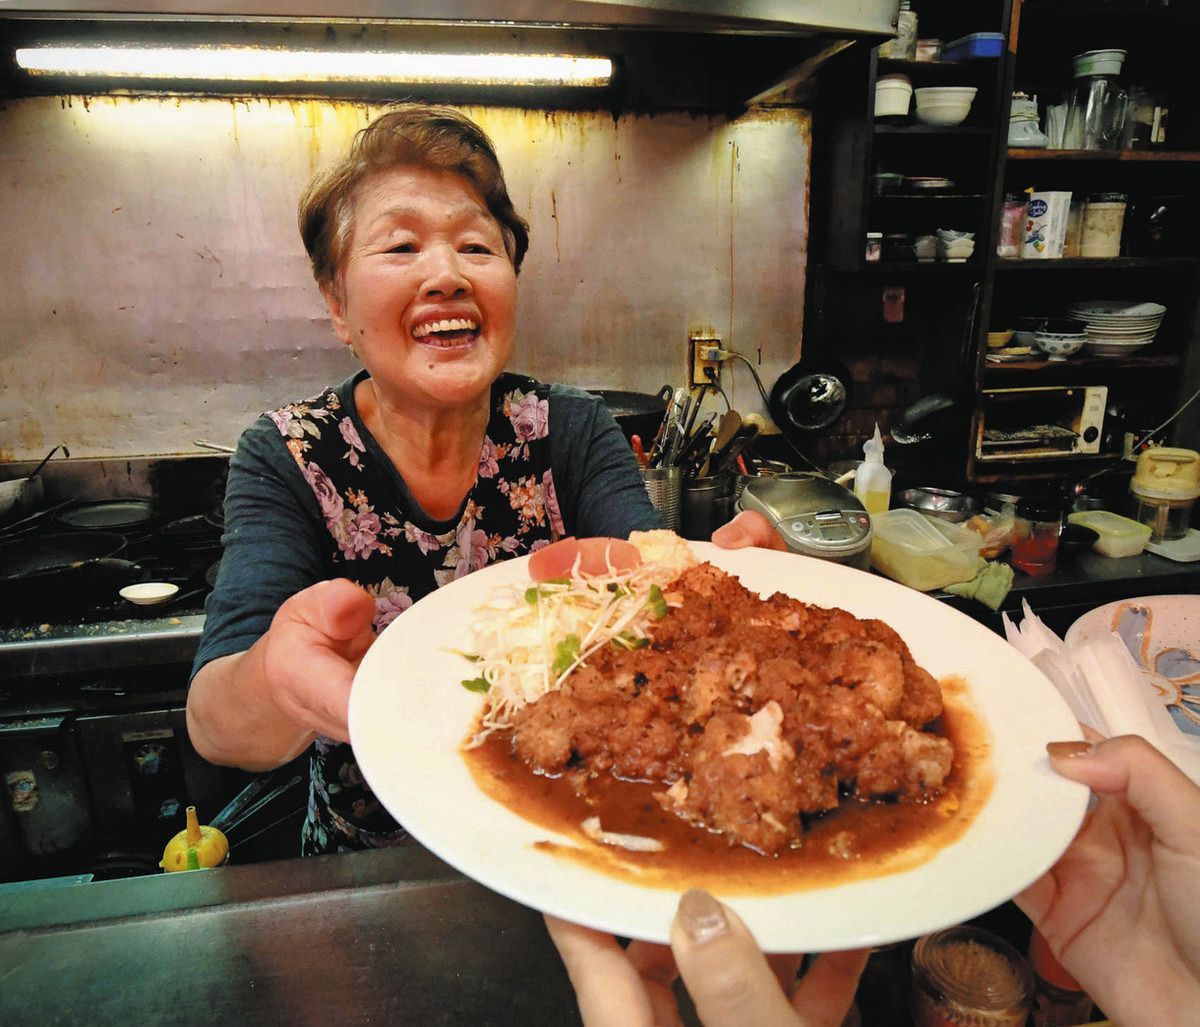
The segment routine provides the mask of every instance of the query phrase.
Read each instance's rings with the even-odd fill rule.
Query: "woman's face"
[[[502,231],[473,185],[461,175],[415,167],[405,167],[374,175],[360,186],[349,244],[342,265],[342,298],[325,293],[338,336],[356,352],[388,404],[437,410],[477,407],[511,356],[515,324],[516,275],[505,249]]]

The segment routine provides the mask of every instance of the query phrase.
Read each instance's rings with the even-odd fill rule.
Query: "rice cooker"
[[[870,518],[864,506],[851,491],[821,475],[803,471],[773,476],[751,478],[735,504],[738,510],[754,510],[764,515],[784,539],[791,551],[865,570],[869,568],[872,533]]]

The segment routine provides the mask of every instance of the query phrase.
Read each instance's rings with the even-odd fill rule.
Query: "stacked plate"
[[[1167,309],[1159,303],[1113,300],[1090,300],[1075,303],[1068,309],[1068,316],[1084,321],[1087,326],[1086,350],[1089,354],[1104,356],[1125,356],[1152,342]]]

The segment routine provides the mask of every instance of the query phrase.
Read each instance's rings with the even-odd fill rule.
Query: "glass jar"
[[[1063,253],[1063,258],[1081,257],[1081,246],[1084,210],[1086,205],[1083,201],[1073,201],[1070,205],[1067,221]]]
[[[1023,239],[1026,199],[1022,194],[1008,193],[1004,199],[1001,214],[1001,224],[997,250],[998,257],[1006,258],[1019,258]]]
[[[866,232],[865,260],[868,262],[879,262],[881,258],[883,233],[879,232]]]
[[[912,952],[911,973],[913,1024],[917,1027],[950,1027],[955,1024],[976,1027],[1023,1027],[1030,1012],[1034,985],[1033,975],[1025,958],[1004,940],[986,930],[964,925],[932,933],[918,940]]]
[[[1022,500],[1017,504],[1011,546],[1010,563],[1016,568],[1027,574],[1037,576],[1053,573],[1056,568],[1058,544],[1062,526],[1062,505],[1052,498],[1030,497]]]
[[[1084,209],[1079,256],[1087,258],[1109,258],[1119,256],[1126,208],[1126,196],[1119,193],[1102,193],[1090,197]]]

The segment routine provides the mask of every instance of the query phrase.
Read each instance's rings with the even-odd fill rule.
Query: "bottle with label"
[[[879,514],[889,509],[892,473],[884,464],[883,457],[884,446],[878,424],[876,423],[873,437],[866,442],[863,447],[865,458],[859,465],[855,475],[854,492],[869,514]]]

